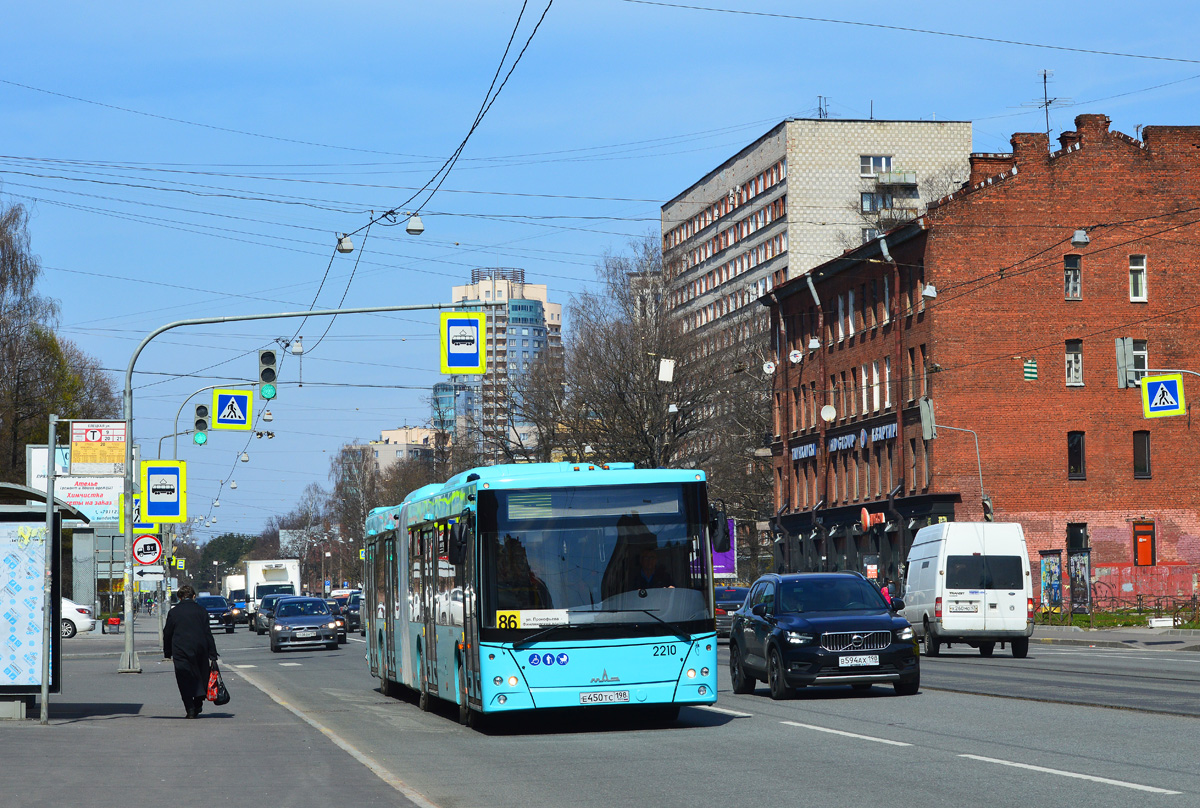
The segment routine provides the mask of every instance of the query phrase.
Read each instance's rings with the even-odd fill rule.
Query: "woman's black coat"
[[[163,649],[164,657],[172,658],[176,668],[190,669],[197,680],[207,683],[210,667],[210,661],[218,658],[215,642],[209,626],[209,616],[207,611],[193,600],[183,600],[170,610],[166,618],[163,635]]]

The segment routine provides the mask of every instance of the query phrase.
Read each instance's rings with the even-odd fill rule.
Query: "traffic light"
[[[260,395],[265,400],[270,400],[276,397],[277,362],[276,351],[267,349],[259,352],[259,367],[258,376],[260,383]]]
[[[984,521],[989,522],[994,522],[994,506],[991,497],[985,495],[982,499]]]
[[[937,438],[936,425],[933,411],[932,402],[926,395],[919,399],[919,409],[922,433],[922,439],[926,441]]]
[[[197,404],[195,408],[195,414],[193,440],[194,444],[201,446],[207,444],[207,432],[209,428],[209,407],[204,404]]]

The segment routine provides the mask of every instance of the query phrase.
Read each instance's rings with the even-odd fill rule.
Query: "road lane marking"
[[[332,730],[308,715],[304,711],[288,702],[271,690],[254,675],[238,671],[237,675],[245,681],[260,690],[278,704],[327,737],[336,745],[366,767],[382,781],[405,797],[420,808],[439,808],[434,803],[393,774],[376,760],[360,751]]]
[[[278,664],[282,667],[294,667],[301,666],[303,663],[287,662],[282,662]]]
[[[692,705],[694,708],[741,718],[748,718],[753,717],[753,714],[709,705]]]
[[[780,723],[785,725],[809,729],[816,731],[839,735],[852,738],[896,746],[905,747],[911,746],[913,744],[859,734],[813,725],[789,721],[781,721]]]
[[[358,643],[366,644],[367,640],[353,637],[349,637],[348,640]]]
[[[234,665],[233,668],[244,669],[250,669],[258,667],[254,664],[243,664],[241,665]]]
[[[1032,765],[992,758],[968,754],[960,754],[959,757],[969,759],[1039,772],[1111,785],[1125,788],[1166,795],[1177,795],[1183,792],[1170,790],[1102,777]]]

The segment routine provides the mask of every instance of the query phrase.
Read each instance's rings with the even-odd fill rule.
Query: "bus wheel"
[[[395,694],[392,681],[384,676],[381,679],[380,691],[383,696],[388,697],[393,697]]]
[[[427,690],[427,682],[426,677],[423,672],[419,683],[418,704],[419,708],[424,712],[429,712],[433,710],[432,698]],[[420,666],[424,661],[418,660]]]

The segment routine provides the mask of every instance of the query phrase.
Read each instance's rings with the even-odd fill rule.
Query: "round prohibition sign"
[[[133,555],[139,564],[146,565],[152,565],[158,563],[162,556],[162,546],[158,538],[153,535],[142,535],[135,538],[133,546]]]

